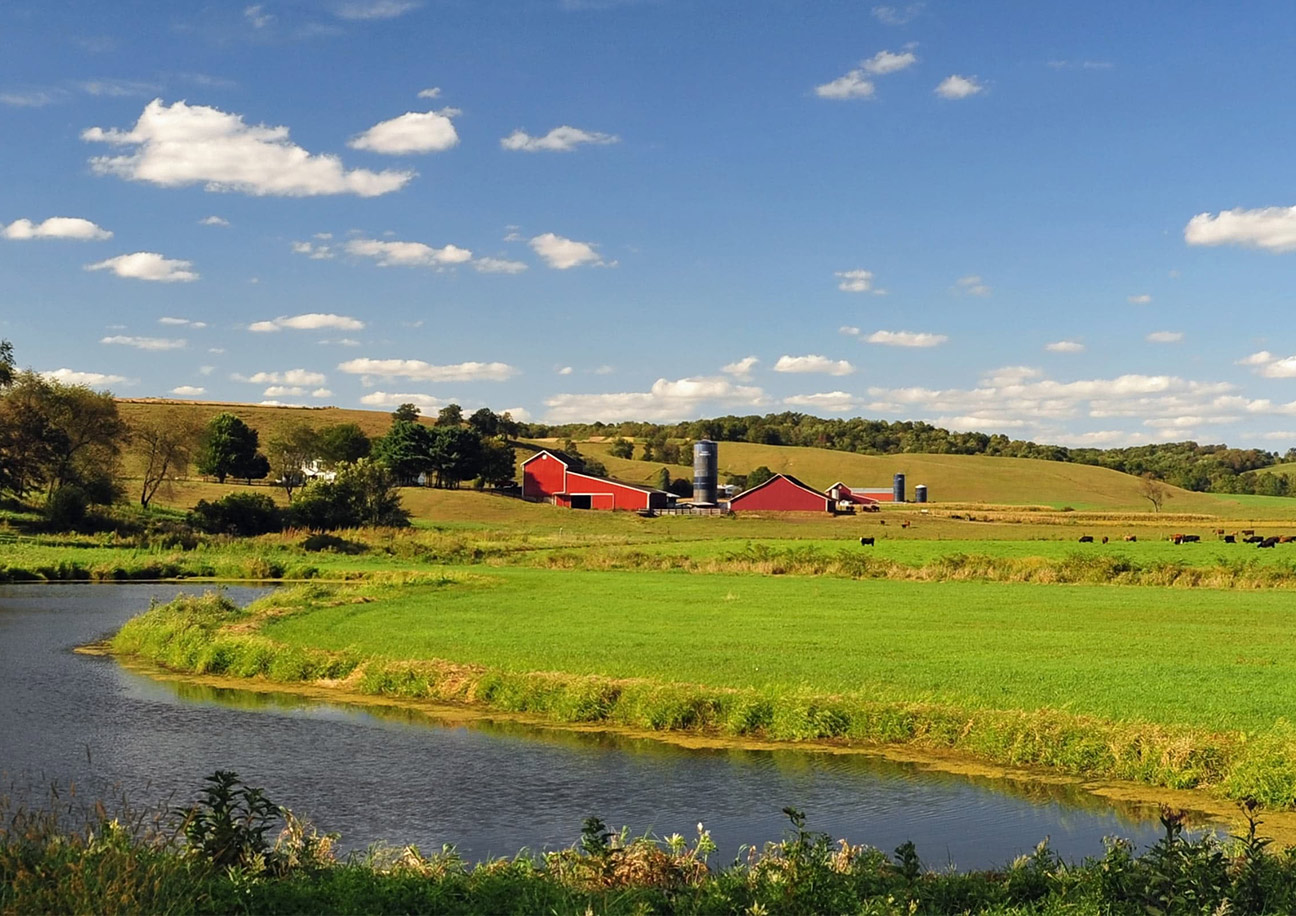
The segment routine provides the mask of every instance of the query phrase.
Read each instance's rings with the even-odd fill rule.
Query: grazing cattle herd
[[[1256,535],[1253,530],[1245,530],[1234,533],[1227,533],[1218,529],[1215,533],[1219,542],[1229,544],[1243,543],[1253,544],[1259,548],[1272,548],[1279,544],[1285,544],[1296,541],[1296,536],[1264,536]],[[1177,545],[1201,542],[1201,535],[1177,533],[1166,538]],[[875,546],[876,541],[874,536],[860,536],[859,541],[861,546]],[[1096,542],[1093,535],[1079,535],[1078,542],[1084,544]],[[1138,536],[1131,534],[1123,535],[1124,542],[1137,542]],[[1109,543],[1109,537],[1101,536],[1101,544]],[[910,523],[904,522],[902,527],[908,527]]]
[[[1229,532],[1224,529],[1214,529],[1213,533],[1218,542],[1226,544],[1243,544],[1254,545],[1258,548],[1272,548],[1279,544],[1296,543],[1296,535],[1275,535],[1269,536],[1257,535],[1253,529],[1244,529],[1234,532]],[[1198,534],[1176,533],[1165,538],[1177,545],[1188,544],[1201,542],[1202,536]],[[871,547],[876,545],[875,536],[860,536],[859,541],[861,546]],[[1078,542],[1082,544],[1096,543],[1093,535],[1084,534],[1078,537]],[[1138,541],[1138,535],[1126,534],[1122,538],[1123,542],[1132,543]],[[1099,539],[1102,544],[1109,544],[1109,537],[1104,535]],[[901,522],[901,527],[909,529],[911,522],[907,520]],[[885,520],[880,520],[878,524],[885,525]]]
[[[1259,536],[1251,529],[1230,533],[1217,528],[1214,532],[1219,542],[1227,544],[1245,543],[1255,545],[1259,548],[1272,548],[1279,544],[1284,544],[1296,541],[1296,536]],[[1201,536],[1196,534],[1175,533],[1166,539],[1177,545],[1201,542]],[[1093,543],[1095,539],[1090,535],[1083,535],[1078,538],[1078,543]],[[1137,542],[1137,535],[1124,535],[1123,540],[1127,542]],[[1108,539],[1105,535],[1100,541],[1104,544],[1108,543]]]

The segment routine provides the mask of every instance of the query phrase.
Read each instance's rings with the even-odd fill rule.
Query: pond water
[[[1154,808],[1110,803],[1071,787],[954,776],[863,755],[794,750],[685,749],[653,740],[480,721],[465,725],[402,709],[337,705],[295,697],[161,681],[128,671],[109,658],[76,654],[71,650],[106,635],[150,603],[211,587],[191,584],[0,585],[0,787],[76,786],[80,797],[127,797],[134,806],[189,802],[206,774],[228,769],[326,830],[340,832],[345,850],[385,842],[431,850],[452,842],[470,859],[570,845],[589,814],[636,833],[693,835],[702,821],[720,846],[719,862],[732,860],[742,844],[764,844],[785,834],[787,805],[806,812],[809,828],[888,850],[912,839],[928,866],[969,868],[1001,866],[1045,839],[1069,860],[1102,854],[1102,837],[1119,834],[1144,847],[1160,835]],[[246,602],[265,590],[233,587],[223,589],[232,600]]]

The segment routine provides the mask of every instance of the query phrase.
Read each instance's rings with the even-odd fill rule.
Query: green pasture
[[[266,624],[265,635],[280,643],[406,660],[441,659],[516,672],[546,671],[786,693],[851,694],[882,702],[926,702],[985,709],[1060,709],[1073,714],[1220,730],[1269,731],[1279,719],[1296,716],[1296,602],[1286,593],[947,582],[923,583],[782,577],[498,569],[468,583],[387,590],[378,601],[312,608]]]

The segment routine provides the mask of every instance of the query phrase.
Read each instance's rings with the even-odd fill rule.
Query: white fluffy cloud
[[[19,219],[0,229],[0,236],[13,240],[44,239],[100,240],[112,238],[113,233],[84,218],[68,217],[50,217],[40,223],[35,223],[27,219]]]
[[[401,189],[414,177],[411,171],[346,170],[337,156],[310,153],[290,141],[288,127],[244,124],[243,116],[180,101],[168,106],[158,98],[149,103],[131,130],[90,128],[82,132],[82,139],[129,149],[122,155],[91,158],[91,165],[95,172],[172,188],[200,184],[210,191],[237,191],[253,195],[302,196],[345,194],[373,197]]]
[[[815,87],[815,93],[818,97],[835,100],[869,99],[876,93],[876,86],[865,74],[862,69],[854,69],[832,81]]]
[[[491,257],[481,257],[472,262],[475,270],[482,273],[493,273],[516,274],[527,270],[528,266],[523,262]]]
[[[419,91],[416,96],[421,99],[433,99],[441,97],[441,89],[438,87],[430,87]]]
[[[851,394],[839,390],[831,392],[791,396],[783,399],[783,403],[789,406],[829,412],[845,412],[855,409],[858,405],[857,399]]]
[[[258,384],[266,384],[296,386],[312,386],[321,385],[326,382],[326,378],[322,373],[299,368],[282,371],[261,371],[249,376],[234,374],[231,378],[236,381]]]
[[[184,326],[199,329],[206,328],[207,324],[205,322],[182,318],[165,316],[158,319],[159,324],[171,326]]]
[[[397,117],[377,124],[352,139],[348,144],[351,148],[392,155],[415,154],[446,151],[459,144],[459,138],[451,118],[460,113],[457,109],[448,108],[438,112],[408,112]]]
[[[877,295],[884,294],[884,290],[874,289],[874,275],[871,271],[860,269],[835,272],[834,276],[839,278],[838,289],[844,292],[857,293],[871,292]]]
[[[1148,420],[1166,420],[1186,416],[1199,417],[1205,422],[1231,422],[1231,418],[1256,413],[1296,413],[1296,404],[1278,405],[1237,397],[1231,384],[1193,381],[1171,376],[1124,375],[1116,377],[1062,382],[1042,377],[1039,370],[1026,367],[1009,367],[991,372],[972,389],[868,388],[869,402],[860,406],[871,413],[923,420],[960,429],[1023,430],[1037,440],[1057,442],[1087,440],[1090,445],[1146,441],[1147,435],[1110,430],[1079,436],[1067,433],[1065,422],[1077,417],[1134,419],[1153,429]]]
[[[156,252],[137,252],[118,256],[85,266],[87,271],[109,270],[120,277],[158,282],[189,282],[199,279],[199,274],[192,270],[192,262],[187,260],[169,259]]]
[[[412,403],[425,413],[436,411],[447,405],[448,401],[425,393],[392,393],[381,391],[377,391],[364,395],[358,400],[367,407],[394,408],[406,403]]]
[[[560,394],[547,399],[548,418],[554,422],[567,422],[587,419],[620,420],[676,420],[699,415],[704,404],[754,407],[768,403],[764,393],[759,387],[735,385],[730,379],[718,377],[696,377],[674,380],[658,379],[648,392],[635,392],[600,394]]]
[[[472,251],[450,244],[438,249],[419,242],[385,241],[373,239],[352,239],[346,243],[345,248],[348,253],[357,256],[373,258],[380,267],[423,267],[440,268],[466,262],[472,259]]]
[[[757,357],[753,356],[748,356],[722,367],[722,372],[742,381],[749,381],[752,377],[752,370],[759,361]]]
[[[957,279],[955,289],[961,293],[981,297],[989,296],[991,293],[991,289],[983,280],[981,276],[977,275],[968,275]]]
[[[331,245],[306,241],[294,241],[291,246],[294,253],[303,255],[315,260],[333,259],[337,255]]]
[[[112,374],[79,371],[66,368],[60,368],[56,370],[44,371],[39,373],[43,378],[69,385],[82,385],[94,388],[108,385],[126,383],[127,379],[123,376]]]
[[[1213,216],[1209,213],[1200,213],[1190,219],[1184,230],[1185,242],[1190,245],[1203,246],[1235,245],[1262,249],[1278,253],[1296,250],[1296,206],[1290,207],[1273,207],[1247,210],[1240,208],[1221,212]]]
[[[801,356],[782,355],[773,366],[775,372],[788,373],[821,373],[836,376],[848,375],[855,372],[855,368],[848,360],[839,360],[835,361],[823,356],[815,354]]]
[[[1158,343],[1174,343],[1181,342],[1185,336],[1182,332],[1166,331],[1156,331],[1148,334],[1145,339],[1149,342]]]
[[[964,99],[982,92],[984,87],[975,76],[951,75],[941,82],[934,91],[941,98],[952,100]]]
[[[294,316],[281,316],[274,319],[255,322],[248,326],[248,330],[261,333],[274,332],[285,329],[308,330],[328,329],[347,330],[361,330],[365,328],[365,323],[352,317],[326,313],[306,313]]]
[[[1269,378],[1296,378],[1296,356],[1290,356],[1283,358],[1276,357],[1268,351],[1260,351],[1237,361],[1237,365],[1252,366],[1259,375]]]
[[[1128,296],[1128,303],[1139,305],[1146,304],[1152,302],[1152,297],[1148,294],[1139,294]]]
[[[595,249],[593,243],[576,241],[559,236],[553,233],[545,233],[534,237],[530,241],[530,246],[551,268],[563,270],[583,265],[596,266],[605,263]]]
[[[111,345],[122,345],[144,350],[159,351],[182,349],[187,347],[187,341],[183,339],[176,339],[118,335],[101,338],[100,343]]]
[[[870,343],[891,346],[922,348],[935,347],[947,341],[948,335],[920,332],[878,330],[864,339]]]
[[[212,215],[199,220],[200,225],[219,227],[229,227],[231,222],[219,216]]]
[[[171,389],[170,394],[185,397],[194,397],[199,396],[205,393],[206,388],[197,386],[183,385]]]
[[[588,131],[565,125],[553,129],[543,136],[533,136],[520,129],[501,139],[500,144],[505,150],[530,152],[570,152],[582,145],[607,145],[619,142],[619,137],[612,134]]]
[[[916,63],[918,59],[911,51],[905,51],[901,53],[895,53],[885,50],[877,52],[873,57],[861,62],[861,69],[872,75],[885,75],[906,69]]]
[[[433,365],[421,360],[360,358],[340,363],[337,369],[349,374],[385,378],[404,378],[413,380],[438,382],[449,381],[504,381],[519,373],[515,367],[499,362],[467,362],[450,365]]]
[[[1060,340],[1062,341],[1051,342],[1045,345],[1045,349],[1050,352],[1069,353],[1074,353],[1083,352],[1085,348],[1084,344],[1077,341],[1067,340]]]

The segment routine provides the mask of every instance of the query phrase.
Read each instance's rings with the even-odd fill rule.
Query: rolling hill
[[[720,441],[718,454],[721,482],[729,474],[745,474],[761,464],[776,472],[789,473],[822,490],[839,480],[853,486],[890,487],[893,473],[905,473],[910,497],[916,484],[928,485],[930,501],[937,504],[964,503],[1053,507],[1089,511],[1150,513],[1151,505],[1141,496],[1139,479],[1101,467],[1033,459],[931,454],[865,455],[822,449]],[[206,402],[182,402],[158,400],[120,400],[119,410],[128,421],[148,411],[171,409],[191,412],[200,424],[224,410],[235,414],[260,432],[263,441],[282,425],[303,420],[317,426],[354,422],[372,438],[383,435],[392,423],[389,412],[326,407],[298,408]],[[1188,513],[1237,518],[1296,518],[1296,499],[1200,493],[1168,487],[1170,495],[1162,510],[1167,513]],[[649,485],[663,464],[614,457],[607,453],[612,440],[596,439],[578,443],[582,453],[601,460],[614,478]],[[564,440],[542,439],[520,442],[517,451],[519,464],[541,447],[562,448]],[[692,479],[691,465],[666,465],[672,477]]]

